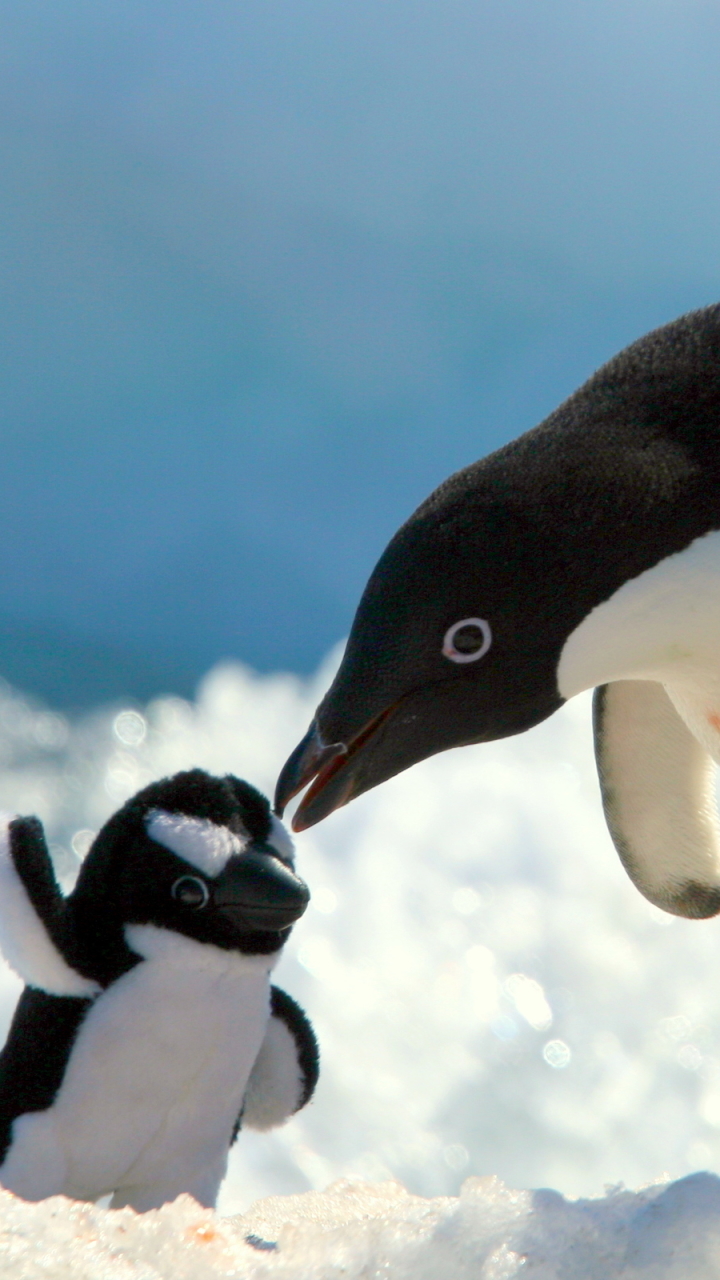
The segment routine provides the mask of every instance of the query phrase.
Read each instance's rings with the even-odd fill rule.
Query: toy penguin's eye
[[[204,881],[194,876],[183,876],[174,882],[171,891],[171,895],[181,906],[193,909],[200,909],[207,905],[210,897],[209,891]]]
[[[443,656],[456,663],[468,663],[476,661],[487,652],[492,642],[492,635],[489,623],[483,619],[471,617],[459,621],[452,625],[445,634],[442,650]]]

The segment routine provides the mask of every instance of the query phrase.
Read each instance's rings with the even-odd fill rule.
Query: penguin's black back
[[[12,1123],[17,1117],[26,1113],[47,1110],[52,1104],[63,1080],[67,1062],[80,1026],[93,1001],[89,998],[56,996],[27,986],[19,999],[4,1048],[0,1054],[0,1165],[4,1160],[10,1145]]]
[[[533,512],[536,522],[546,512],[566,536],[576,520],[582,522],[577,534],[586,544],[593,524],[606,533],[611,526],[626,529],[628,546],[655,541],[644,517],[660,508],[671,510],[680,523],[675,536],[677,544],[663,554],[680,549],[696,536],[720,525],[720,493],[712,482],[720,479],[720,303],[687,315],[639,339],[608,362],[546,420],[496,452],[449,477],[416,511],[404,527],[409,529],[416,519],[447,518],[449,505],[464,504],[469,528],[477,512],[494,502]]]
[[[414,513],[392,539],[369,580],[350,637],[343,670],[352,671],[355,688],[376,688],[378,661],[400,672],[404,664],[392,650],[393,638],[406,647],[409,630],[405,620],[430,609],[429,584],[443,582],[443,603],[457,584],[458,608],[473,593],[507,615],[510,630],[543,623],[537,631],[537,668],[553,672],[566,637],[597,604],[607,599],[624,584],[720,525],[720,303],[685,316],[637,341],[611,360],[539,426],[490,455],[447,478]]]

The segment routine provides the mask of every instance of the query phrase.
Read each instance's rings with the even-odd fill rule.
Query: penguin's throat
[[[177,932],[155,925],[125,925],[124,934],[129,948],[144,961],[157,962],[174,968],[244,972],[250,974],[268,974],[279,961],[280,951],[259,955],[250,955],[197,941]]]
[[[564,700],[583,690],[619,680],[653,680],[664,685],[673,704],[695,737],[716,758],[720,758],[720,531],[712,531],[625,584],[608,599],[595,607],[569,636],[562,650],[557,675],[559,691]]]

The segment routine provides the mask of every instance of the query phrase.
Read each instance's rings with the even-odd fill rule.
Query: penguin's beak
[[[327,781],[338,769],[349,751],[343,742],[327,744],[323,741],[316,721],[313,721],[307,733],[289,757],[281,772],[276,785],[274,807],[277,815],[281,818],[288,803],[314,778]]]
[[[335,697],[331,688],[307,734],[289,758],[280,775],[275,796],[275,809],[281,817],[286,804],[310,782],[291,823],[295,832],[305,830],[350,801],[416,763],[449,748],[493,740],[532,726],[561,704],[556,697],[529,716],[521,705],[515,725],[502,698],[495,709],[488,699],[483,707],[477,695],[470,697],[464,681],[449,679],[418,686],[396,698],[355,728],[360,719],[350,691],[342,690]]]
[[[397,715],[398,704],[394,703],[370,720],[348,743],[338,742],[326,744],[323,740],[316,720],[312,723],[307,734],[289,758],[279,776],[275,796],[275,811],[280,817],[291,799],[312,782],[293,818],[292,828],[299,832],[313,825],[355,797],[432,751],[417,750],[417,743],[412,744],[408,758],[402,750],[401,742],[403,727],[415,724],[417,717],[413,712]],[[390,760],[381,759],[378,752],[384,737],[382,730],[391,718],[394,726],[393,749]]]
[[[278,858],[270,846],[254,842],[242,853],[231,858],[222,872],[213,882],[213,904],[240,931],[261,932],[273,932],[287,930],[304,913],[310,897],[307,885],[295,872]]]
[[[292,829],[297,832],[307,829],[378,782],[384,780],[382,776],[373,779],[363,778],[357,766],[367,761],[365,750],[391,712],[392,707],[373,719],[347,746],[343,742],[324,746],[315,722],[288,760],[279,777],[275,795],[275,812],[282,817],[286,804],[314,778],[292,820]],[[397,770],[391,769],[387,776]]]

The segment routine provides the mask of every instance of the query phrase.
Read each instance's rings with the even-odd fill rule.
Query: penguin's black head
[[[306,737],[288,761],[278,783],[275,806],[280,814],[291,796],[317,775],[292,824],[300,831],[354,797],[418,761],[447,748],[501,738],[531,727],[562,705],[556,682],[558,655],[570,629],[557,579],[563,574],[556,548],[544,548],[541,530],[530,527],[522,512],[489,494],[468,504],[466,493],[453,493],[452,481],[394,537],[370,579],[357,612],[341,667]]]
[[[310,899],[307,887],[293,869],[292,843],[282,824],[271,814],[268,801],[250,785],[230,775],[217,779],[196,768],[152,784],[136,795],[102,828],[85,860],[75,888],[68,902],[75,919],[77,936],[85,944],[94,972],[112,977],[129,963],[125,932],[128,925],[151,924],[221,948],[251,955],[272,954],[282,946],[292,925],[304,911]]]
[[[566,641],[586,616],[622,585],[718,525],[717,419],[720,402],[720,305],[693,313],[646,336],[609,362],[540,426],[452,477],[437,489],[394,537],[371,576],[357,612],[342,665],[307,734],[283,769],[276,790],[276,812],[315,778],[294,818],[297,831],[415,762],[447,748],[499,738],[530,728],[562,704],[557,669]]]

